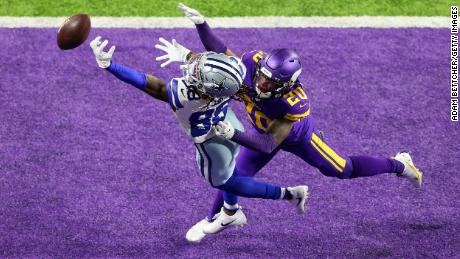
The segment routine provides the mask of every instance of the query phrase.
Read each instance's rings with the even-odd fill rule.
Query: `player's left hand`
[[[104,49],[107,45],[108,44],[108,40],[103,40],[105,41],[101,42],[101,36],[97,36],[92,42],[91,40],[90,46],[92,49],[99,67],[104,69],[110,66],[112,56],[114,52],[116,47],[114,46],[111,47],[108,52],[105,52]]]
[[[163,38],[159,38],[159,41],[165,45],[155,44],[155,48],[159,49],[167,53],[167,54],[156,58],[156,61],[159,61],[167,59],[168,60],[159,66],[164,67],[173,62],[186,62],[187,55],[191,52],[190,50],[182,46],[181,44],[177,43],[175,39],[173,39],[171,43]]]
[[[219,121],[217,125],[214,126],[214,130],[217,136],[221,136],[225,138],[226,139],[230,139],[234,136],[235,132],[235,130],[233,126],[232,126],[230,122],[223,121]]]
[[[195,24],[202,24],[206,21],[205,20],[204,16],[199,13],[200,12],[196,10],[189,7],[182,3],[180,3],[179,2],[178,7],[185,15],[188,18]]]

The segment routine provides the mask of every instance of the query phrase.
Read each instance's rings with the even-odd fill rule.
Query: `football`
[[[91,28],[91,21],[89,16],[85,14],[79,14],[70,17],[62,24],[57,33],[57,43],[60,49],[64,50],[73,49],[79,46],[84,43],[88,36]]]

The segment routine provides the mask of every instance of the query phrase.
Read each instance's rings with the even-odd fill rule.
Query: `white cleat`
[[[187,241],[191,243],[199,243],[206,235],[203,231],[203,230],[205,226],[210,224],[210,223],[207,218],[205,218],[197,223],[187,231],[186,236]]]
[[[243,212],[241,206],[236,212],[235,214],[231,216],[226,214],[224,211],[224,208],[222,208],[216,219],[212,222],[204,226],[203,231],[206,234],[214,234],[219,232],[231,226],[240,227],[246,224],[247,224],[247,219],[244,213]]]
[[[399,161],[403,163],[405,167],[403,173],[399,175],[406,178],[416,187],[421,189],[422,183],[423,173],[417,168],[415,166],[409,153],[405,152],[402,152],[397,154],[394,158],[394,159]]]
[[[307,200],[309,194],[308,191],[308,186],[304,185],[301,186],[291,187],[286,188],[291,193],[293,197],[289,202],[293,204],[296,208],[298,212],[298,213],[302,214],[305,213],[306,200]]]

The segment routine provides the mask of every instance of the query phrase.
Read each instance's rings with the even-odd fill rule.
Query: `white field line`
[[[425,17],[403,16],[362,16],[328,17],[319,16],[311,17],[290,17],[269,16],[265,17],[221,17],[207,18],[208,23],[214,28],[321,28],[325,27],[340,28],[450,28],[450,17]],[[194,27],[191,21],[184,17],[91,17],[92,28],[192,28]],[[0,16],[0,27],[7,28],[29,27],[34,28],[58,28],[67,17],[18,17]]]

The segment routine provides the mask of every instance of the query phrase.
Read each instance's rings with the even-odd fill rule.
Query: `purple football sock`
[[[208,221],[211,221],[215,214],[219,213],[223,205],[223,200],[224,202],[223,195],[223,191],[219,191],[216,195],[211,209],[208,213],[208,217],[207,215]]]
[[[224,208],[228,210],[232,210],[234,211],[238,209],[238,204],[237,206],[238,200],[238,196],[237,196],[230,192],[224,192],[223,194],[224,204]]]
[[[376,158],[365,156],[350,156],[353,164],[353,170],[352,174],[350,178],[364,177],[376,175],[386,173],[397,173],[399,174],[403,172],[404,168],[404,164],[396,160],[392,159],[384,158],[385,159],[380,158]]]

